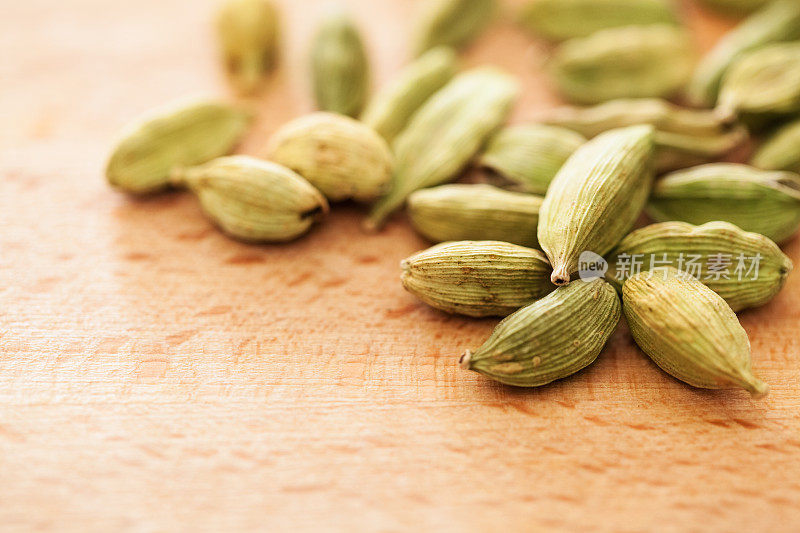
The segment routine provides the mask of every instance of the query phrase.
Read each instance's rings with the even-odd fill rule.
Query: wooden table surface
[[[216,61],[211,22],[215,2],[208,0],[31,0],[4,4],[0,25],[0,349],[0,529],[12,531],[231,531],[235,530],[460,531],[797,531],[800,526],[800,273],[771,304],[740,316],[752,342],[755,368],[773,389],[765,400],[751,400],[746,393],[697,391],[665,375],[635,348],[623,323],[597,363],[575,376],[535,391],[503,387],[457,367],[458,354],[481,344],[496,322],[448,316],[428,308],[403,291],[398,279],[400,259],[428,245],[399,216],[378,236],[361,233],[362,207],[336,205],[330,218],[302,240],[284,246],[249,246],[228,240],[210,226],[192,196],[178,192],[138,202],[109,189],[102,178],[103,163],[118,129],[145,110],[188,94],[227,95]],[[305,60],[309,36],[325,1],[285,0],[286,54],[283,68],[260,101],[261,119],[241,151],[254,154],[278,125],[311,109]],[[527,87],[513,118],[522,121],[557,101],[537,70],[546,51],[509,23],[499,22],[464,56],[467,65],[495,62],[517,73]],[[403,64],[414,2],[361,0],[350,2],[367,38],[378,84]],[[686,3],[684,9],[703,50],[731,25]],[[800,263],[800,238],[784,247]]]

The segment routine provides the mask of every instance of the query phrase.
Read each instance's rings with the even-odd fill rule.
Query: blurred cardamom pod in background
[[[424,9],[416,23],[415,30],[412,39],[412,52],[416,57],[430,49],[439,46],[447,46],[459,49],[469,44],[484,30],[491,20],[497,8],[496,0],[425,0]]]
[[[784,125],[770,135],[758,149],[751,160],[751,164],[758,168],[766,170],[782,170],[800,173],[800,120],[796,120]]]

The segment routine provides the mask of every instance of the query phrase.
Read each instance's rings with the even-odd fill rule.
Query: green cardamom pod
[[[175,167],[197,165],[226,154],[232,150],[251,121],[250,113],[226,104],[212,101],[194,101],[196,102],[171,104],[128,126],[110,156],[105,171],[106,178],[112,186],[133,194],[147,194],[163,190],[169,186],[169,174]]]
[[[318,189],[331,201],[353,199],[363,202],[373,201],[386,192],[391,181],[393,165],[393,156],[386,142],[372,129],[360,122],[345,116],[326,112],[318,112],[294,120],[281,127],[269,140],[265,153],[266,158],[293,170],[302,176]]]
[[[585,144],[572,155],[555,177],[540,209],[538,232],[539,242],[554,268],[552,280],[555,285],[565,285],[570,282],[571,274],[578,270],[578,261],[582,253],[589,252],[602,256],[613,249],[631,228],[643,209],[650,191],[652,179],[653,126],[640,125],[610,131],[602,134]]]
[[[314,39],[312,50],[312,75],[315,96],[318,110],[329,111],[357,118],[367,101],[370,84],[370,72],[367,55],[360,34],[347,13],[332,10],[323,21]]]
[[[800,224],[800,176],[790,172],[762,171],[746,165],[718,163],[699,166],[669,174],[656,182],[646,211],[651,218],[658,222],[676,220],[698,225],[713,221],[723,221],[732,223],[745,231],[760,233],[780,244],[796,233]]]
[[[307,232],[311,225],[328,212],[328,205],[324,197],[304,179],[289,169],[275,163],[263,161],[249,156],[231,156],[215,159],[201,166],[174,169],[170,178],[174,185],[187,187],[196,194],[205,213],[228,235],[247,242],[281,242],[291,240]]]
[[[603,280],[597,279],[587,282],[578,282],[557,289],[540,300],[503,319],[483,345],[473,353],[468,351],[461,357],[460,364],[464,368],[476,371],[496,381],[513,386],[536,387],[569,376],[593,363],[615,330],[621,317],[621,305],[615,290]]]
[[[755,167],[766,170],[785,170],[800,173],[800,120],[794,120],[775,131],[754,154],[751,163]]]
[[[542,119],[544,123],[568,128],[590,138],[607,130],[639,124],[649,124],[655,127],[656,169],[659,173],[688,167],[716,160],[743,144],[748,138],[747,130],[743,126],[722,120],[714,111],[682,108],[658,98],[641,98],[637,99],[618,99],[588,107],[563,106],[546,113]]]
[[[772,0],[701,0],[702,3],[724,14],[731,15],[739,15],[749,13],[761,8]]]
[[[717,103],[717,97],[722,79],[729,67],[741,56],[750,51],[775,42],[790,41],[800,38],[800,3],[796,0],[774,0],[752,15],[723,37],[701,61],[697,67],[687,89],[687,96],[692,105],[711,107]]]
[[[278,12],[271,0],[227,0],[217,16],[217,28],[225,69],[232,84],[241,94],[250,94],[257,91],[264,79],[276,67],[278,51],[279,25]]]
[[[540,36],[553,41],[563,41],[568,39],[586,37],[603,29],[625,26],[657,24],[661,23],[674,24],[678,22],[673,6],[669,0],[529,0],[522,7],[519,18],[522,25],[527,29]]]
[[[455,48],[461,48],[469,44],[483,31],[490,21],[497,7],[495,0],[426,0],[424,9],[418,21],[413,39],[413,53],[418,56],[430,49],[439,46],[447,46]]]
[[[404,129],[415,112],[434,94],[444,86],[456,75],[458,68],[456,53],[449,47],[437,47],[427,52],[401,71],[395,80],[375,95],[362,115],[361,120],[374,129],[388,142],[392,142],[399,133]]]
[[[408,211],[413,226],[421,235],[434,242],[469,240],[488,240],[503,241],[525,246],[538,247],[537,228],[542,197],[509,191],[483,184],[453,184],[416,191],[408,198]]]
[[[770,116],[792,114],[800,112],[800,43],[784,43],[764,47],[744,55],[733,64],[726,73],[721,86],[717,111],[722,116]]]
[[[503,177],[520,185],[527,192],[544,194],[553,178],[566,161],[586,140],[581,134],[564,128],[538,124],[527,124],[507,127],[501,130],[488,141],[486,148],[479,159],[479,164],[491,169]]]
[[[551,292],[555,288],[549,281],[551,269],[547,260],[540,251],[498,241],[460,241],[439,244],[405,259],[401,264],[402,272],[401,280],[405,289],[427,304],[442,311],[476,317],[495,316],[505,316]]]
[[[791,261],[774,242],[762,235],[746,231],[726,222],[710,222],[704,225],[696,226],[682,222],[666,222],[647,226],[633,232],[623,239],[610,256],[608,278],[621,283],[641,271],[652,271],[656,274],[664,268],[671,266],[695,277],[723,298],[734,311],[760,306],[771,300],[782,288],[793,266]]]
[[[744,388],[756,396],[764,396],[768,391],[768,386],[752,374],[751,364],[750,341],[735,314],[722,298],[695,278],[670,267],[662,273],[640,273],[630,278],[623,286],[623,308],[632,334],[639,347],[662,369],[678,379],[696,387],[712,389]]]
[[[460,74],[428,100],[413,117],[407,128],[398,136],[393,145],[396,161],[395,174],[390,192],[375,205],[365,226],[370,229],[380,228],[391,213],[402,207],[409,195],[416,190],[441,184],[455,179],[477,154],[488,138],[507,118],[519,92],[519,85],[513,77],[493,67],[480,67]]]
[[[644,26],[629,26],[602,30],[587,37],[568,40],[558,48],[549,67],[558,88],[568,99],[578,103],[593,104],[620,98],[653,97],[668,97],[678,92],[690,78],[694,62],[694,53],[691,41],[686,31],[674,26],[661,24]]]

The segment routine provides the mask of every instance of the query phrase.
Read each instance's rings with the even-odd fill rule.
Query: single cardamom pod
[[[724,221],[732,223],[744,230],[762,234],[779,243],[783,242],[795,233],[800,225],[800,175],[788,172],[762,171],[746,165],[719,163],[700,166],[669,174],[656,182],[651,198],[646,210],[648,215],[657,222],[676,220],[698,225],[713,221]]]
[[[312,50],[312,75],[315,96],[318,110],[329,111],[356,118],[361,112],[368,97],[370,77],[368,60],[361,37],[355,25],[346,13],[332,10],[323,21],[314,39]]]
[[[188,103],[178,103],[159,109],[127,127],[113,151],[106,165],[105,175],[111,185],[126,192],[136,194],[148,194],[168,188],[170,171],[176,167],[200,164],[230,152],[243,134],[250,122],[250,114],[227,104],[209,101],[196,101]]]
[[[394,81],[378,92],[370,102],[360,119],[374,129],[388,142],[392,142],[399,133],[404,129],[415,112],[434,94],[444,86],[456,75],[458,67],[456,54],[450,47],[437,47],[427,52],[402,70]]]
[[[537,226],[542,198],[534,195],[508,191],[484,184],[453,184],[416,191],[408,198],[408,211],[413,226],[421,235],[434,242],[469,240],[490,240],[503,241],[525,246],[537,247]]]
[[[217,28],[225,69],[232,84],[241,94],[251,94],[257,91],[264,79],[276,66],[278,53],[279,21],[278,12],[271,0],[227,0],[217,16]]]
[[[764,47],[744,55],[731,66],[724,76],[716,111],[723,117],[729,116],[766,115],[770,116],[792,114],[800,111],[800,43],[784,43]]]
[[[630,26],[602,30],[587,37],[573,39],[562,44],[555,53],[549,69],[559,90],[569,99],[578,103],[594,104],[620,98],[651,97],[669,97],[679,91],[690,77],[694,63],[694,53],[687,31],[674,26],[662,25]]]
[[[474,353],[467,351],[461,358],[460,363],[463,368],[475,371],[504,384],[527,387],[536,387],[567,377],[590,365],[597,357],[616,328],[621,316],[621,305],[615,290],[602,279],[578,282],[557,289],[545,297],[507,317],[497,326],[487,341]]]
[[[750,342],[735,314],[720,296],[693,277],[669,267],[662,273],[640,273],[630,278],[623,286],[623,308],[632,334],[639,347],[662,369],[673,376],[695,387],[713,389],[744,388],[756,396],[764,396],[768,391],[768,386],[752,374],[751,363]]]
[[[539,243],[553,266],[552,282],[558,286],[570,283],[571,274],[578,270],[578,259],[583,252],[591,252],[602,256],[613,249],[631,228],[641,212],[650,193],[652,178],[653,126],[641,125],[614,130],[601,134],[578,149],[565,164],[555,177],[540,209],[538,232]]]
[[[698,226],[680,222],[668,222],[649,225],[633,232],[623,239],[610,257],[607,277],[621,284],[640,271],[653,271],[655,275],[666,267],[671,266],[695,277],[723,298],[734,311],[760,306],[771,300],[782,288],[793,266],[791,261],[774,242],[762,235],[744,231],[730,223],[717,221]]]
[[[586,139],[578,133],[564,128],[538,124],[527,124],[506,127],[490,138],[484,151],[479,160],[479,164],[520,185],[527,192],[544,194],[553,178],[572,153],[585,143]]]
[[[800,173],[800,120],[794,120],[780,128],[771,135],[757,151],[750,162],[755,167],[766,170],[785,170]]]
[[[324,112],[317,112],[291,121],[279,129],[270,140],[265,151],[265,157],[298,173],[321,191],[330,201],[339,201],[351,198],[364,203],[374,200],[386,192],[391,180],[393,164],[393,156],[386,142],[372,129],[360,122],[345,116]]]
[[[750,13],[765,6],[770,0],[701,0],[702,3],[724,14],[731,15],[740,15]]]
[[[417,22],[416,31],[413,38],[413,53],[418,56],[430,49],[439,46],[449,46],[457,49],[468,45],[483,31],[490,21],[497,7],[495,0],[428,0],[425,4],[425,8]]]
[[[542,121],[547,124],[565,127],[591,138],[607,130],[639,124],[649,124],[655,126],[656,162],[656,171],[663,172],[684,168],[716,160],[743,144],[748,138],[747,130],[743,126],[723,121],[714,111],[683,108],[657,98],[619,99],[588,107],[563,106],[545,114]]]
[[[670,0],[529,0],[523,6],[519,15],[520,23],[527,29],[536,34],[552,41],[562,41],[574,38],[586,37],[601,30],[624,26],[658,24],[677,24],[678,20]]]
[[[747,52],[775,42],[790,41],[800,38],[800,3],[795,0],[774,0],[752,15],[723,37],[701,61],[697,67],[687,89],[687,97],[692,105],[710,107],[716,104],[720,85],[724,75],[733,62]]]
[[[495,316],[505,316],[551,292],[555,288],[549,281],[551,269],[547,260],[540,251],[498,241],[460,241],[439,244],[405,259],[401,264],[402,272],[401,280],[405,289],[427,304],[442,311],[476,317]]]
[[[365,225],[370,229],[380,228],[391,213],[402,207],[409,195],[416,190],[441,184],[455,179],[477,154],[487,139],[506,119],[519,92],[519,85],[513,77],[493,67],[481,67],[460,74],[428,100],[413,117],[409,125],[396,139],[393,146],[396,159],[394,178],[390,192],[375,205]]]
[[[304,179],[289,169],[275,163],[263,161],[249,156],[230,156],[216,159],[198,167],[173,169],[170,179],[174,185],[187,187],[196,194],[205,213],[228,235],[247,242],[281,242],[291,240],[307,232],[311,225],[328,212],[328,205],[324,197]]]

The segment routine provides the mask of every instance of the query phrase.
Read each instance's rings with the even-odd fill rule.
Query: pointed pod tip
[[[459,360],[459,366],[464,369],[469,370],[470,366],[471,359],[473,354],[470,350],[466,350],[462,355]]]
[[[754,399],[759,399],[763,398],[768,395],[769,391],[769,386],[764,382],[752,376],[750,376],[745,388],[749,391]]]

